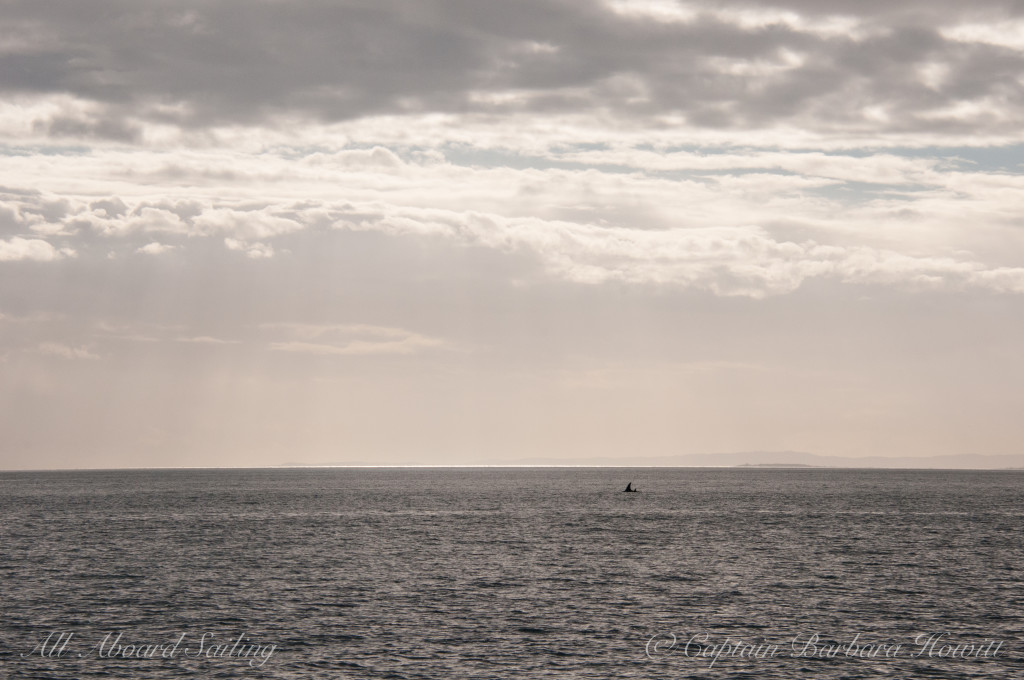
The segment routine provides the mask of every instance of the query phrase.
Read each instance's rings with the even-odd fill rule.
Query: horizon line
[[[591,464],[361,464],[278,464],[261,466],[168,466],[134,467],[58,468],[0,468],[0,474],[12,472],[85,472],[229,470],[347,469],[412,469],[483,468],[538,468],[649,469],[705,469],[812,470],[944,471],[1023,472],[1024,467],[988,468],[958,467],[914,467],[838,466],[799,464],[744,464],[722,465],[633,465],[617,464],[613,465]]]

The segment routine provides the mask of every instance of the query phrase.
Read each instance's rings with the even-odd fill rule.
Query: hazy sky
[[[640,0],[0,1],[0,468],[277,464],[285,461],[472,462],[538,456],[574,457],[790,449],[837,455],[1011,454],[1024,439],[1024,2],[1014,0],[781,0],[773,2]]]

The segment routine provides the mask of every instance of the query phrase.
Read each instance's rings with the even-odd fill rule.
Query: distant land
[[[387,462],[345,461],[326,463],[284,463],[279,467],[388,466],[472,465],[491,466],[583,466],[606,467],[748,467],[771,468],[858,468],[891,469],[964,469],[995,470],[1024,469],[1024,454],[1010,455],[990,455],[972,454],[917,457],[907,456],[870,456],[862,457],[832,456],[793,451],[754,451],[750,452],[695,454],[672,456],[637,456],[578,458],[536,457],[488,461],[446,462],[409,461],[394,463]]]

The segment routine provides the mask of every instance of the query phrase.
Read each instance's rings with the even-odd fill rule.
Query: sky
[[[275,465],[286,462],[481,463],[543,457],[578,459],[788,450],[839,456],[1019,455],[1024,424],[1024,2],[1013,0],[767,0],[763,2],[656,0],[196,0],[0,0],[0,469]]]

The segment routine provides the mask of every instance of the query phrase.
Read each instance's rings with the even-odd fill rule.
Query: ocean
[[[1024,472],[707,468],[310,468],[306,469],[0,472],[0,677],[16,679],[115,678],[438,678],[879,678],[1006,679],[1024,676]],[[629,481],[641,492],[621,493]]]

